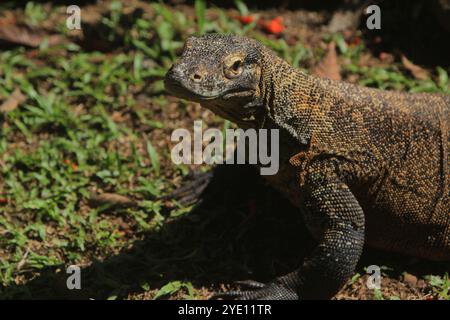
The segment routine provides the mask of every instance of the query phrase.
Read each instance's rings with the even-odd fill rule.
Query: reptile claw
[[[240,298],[243,296],[244,292],[242,291],[229,291],[225,292],[220,292],[214,293],[210,300],[224,299],[227,300],[236,299],[241,300]]]
[[[238,281],[237,283],[249,288],[249,290],[241,291],[236,291],[236,290],[225,292],[215,293],[210,299],[217,299],[221,298],[224,299],[247,300],[295,300],[299,299],[297,292],[293,289],[282,284],[273,282],[268,284],[264,284],[254,281],[249,280],[247,281]]]
[[[251,280],[244,280],[240,281],[235,281],[234,284],[241,287],[252,289],[260,289],[266,286],[265,284],[257,281]]]
[[[181,187],[175,190],[171,193],[160,198],[163,200],[175,200],[181,204],[185,206],[193,204],[199,201],[201,195],[204,191],[213,177],[213,172],[209,171],[204,173],[194,173],[191,178],[192,180]]]

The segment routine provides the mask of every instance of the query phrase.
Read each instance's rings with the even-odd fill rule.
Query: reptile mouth
[[[166,90],[171,94],[177,97],[197,102],[201,102],[215,100],[220,99],[225,100],[229,100],[233,98],[247,98],[253,96],[255,90],[251,89],[246,90],[238,89],[230,89],[224,92],[218,94],[204,95],[198,93],[194,91],[189,89],[185,86],[179,81],[168,76],[165,78],[164,83]]]
[[[194,91],[188,89],[184,86],[178,81],[167,76],[164,81],[165,88],[168,92],[176,97],[194,101],[199,102],[217,99],[221,95],[210,95],[208,96],[199,94]]]
[[[205,104],[205,107],[210,110],[216,114],[237,124],[243,127],[253,127],[258,125],[263,122],[264,116],[264,110],[258,105],[253,106],[245,108],[242,106],[232,108],[213,103],[209,104]]]

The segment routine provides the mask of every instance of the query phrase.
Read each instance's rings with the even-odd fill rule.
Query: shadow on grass
[[[21,286],[10,286],[0,290],[0,299],[22,298],[45,299],[59,298],[64,299],[106,298],[113,294],[124,298],[129,292],[137,293],[142,291],[140,284],[147,282],[151,289],[159,288],[168,282],[175,280],[190,281],[197,288],[203,286],[209,287],[242,279],[252,279],[268,280],[280,273],[287,273],[300,263],[304,249],[304,243],[311,243],[308,233],[302,226],[301,218],[297,211],[285,201],[275,192],[268,192],[256,171],[246,166],[231,167],[225,166],[219,169],[202,197],[203,201],[190,212],[170,222],[165,223],[160,231],[146,234],[144,240],[134,242],[132,248],[102,261],[97,261],[82,270],[82,290],[67,290],[66,285],[67,274],[63,271],[56,273],[54,268],[42,270],[39,277]]]
[[[82,290],[67,290],[66,285],[67,274],[50,269],[42,270],[41,276],[21,286],[10,286],[0,291],[0,299],[105,299],[112,295],[125,298],[129,293],[142,293],[141,283],[148,283],[151,289],[156,289],[171,281],[178,280],[189,281],[196,287],[218,288],[219,284],[248,279],[266,281],[295,269],[306,255],[314,246],[314,242],[303,225],[299,212],[278,194],[266,186],[255,170],[246,166],[224,166],[216,169],[216,174],[202,196],[203,201],[190,212],[179,218],[165,224],[160,232],[148,233],[143,240],[135,242],[131,249],[122,252],[103,261],[97,261],[87,268],[82,269]],[[411,263],[412,259],[373,250],[366,250],[360,262],[359,272],[364,272],[363,267],[373,264],[390,266],[399,274],[405,271],[420,275],[430,273],[441,274],[446,271],[444,265],[431,263],[427,261]]]

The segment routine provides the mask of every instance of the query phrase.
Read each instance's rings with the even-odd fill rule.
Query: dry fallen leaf
[[[15,109],[22,103],[26,100],[26,96],[22,94],[22,93],[19,88],[16,88],[9,98],[3,102],[0,106],[0,112],[6,113],[11,111]]]
[[[28,256],[30,252],[30,250],[28,247],[25,253],[17,265],[16,268],[17,271],[20,271],[26,263],[27,261]]]
[[[413,76],[418,80],[424,80],[429,79],[429,75],[428,71],[424,69],[419,66],[414,64],[403,55],[402,54],[401,59],[402,63],[405,68],[410,71]]]
[[[126,120],[124,116],[121,112],[115,111],[114,111],[111,116],[112,120],[118,123],[122,122]]]
[[[334,33],[346,30],[352,29],[356,29],[358,25],[361,16],[362,10],[338,10],[333,14],[328,26],[328,28],[331,33]]]
[[[43,31],[39,30],[33,29],[27,26],[17,24],[10,20],[2,19],[0,22],[0,40],[11,43],[15,44],[19,44],[31,47],[39,47],[42,42],[47,38],[49,45],[54,45],[62,43],[66,40],[63,36],[56,34],[49,34]]]
[[[327,47],[327,52],[324,58],[316,65],[312,71],[312,74],[323,78],[327,78],[335,80],[341,80],[340,71],[340,65],[339,65],[335,46],[336,46],[334,41],[331,41]]]
[[[94,207],[105,205],[110,205],[110,206],[123,208],[132,207],[137,204],[132,200],[125,196],[113,193],[106,193],[96,194],[94,193],[90,195],[89,203],[90,202]]]
[[[403,276],[403,281],[413,287],[415,287],[418,281],[418,278],[415,276],[409,273],[405,272]]]

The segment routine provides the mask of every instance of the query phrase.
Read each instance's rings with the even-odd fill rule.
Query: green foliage
[[[250,13],[249,12],[248,8],[244,1],[240,0],[235,0],[234,2],[236,7],[238,10],[241,16],[246,16]]]
[[[173,281],[165,285],[158,291],[154,297],[154,301],[168,295],[173,295],[175,294],[182,289],[184,289],[187,291],[187,295],[185,295],[186,300],[187,299],[192,299],[193,297],[193,288],[191,283],[189,282],[185,283],[180,281]]]
[[[384,297],[381,291],[379,290],[381,289],[375,289],[373,290],[374,300],[384,300]]]
[[[430,284],[433,288],[434,293],[438,296],[439,299],[448,300],[450,300],[450,278],[447,272],[443,277],[439,276],[431,275],[425,277],[425,279],[429,281]]]
[[[200,35],[205,33],[206,17],[206,1],[204,0],[195,0],[195,10],[197,21],[197,31]]]
[[[41,23],[46,20],[47,16],[47,14],[42,5],[31,1],[26,3],[25,10],[25,16],[28,23],[35,26],[39,25]]]

